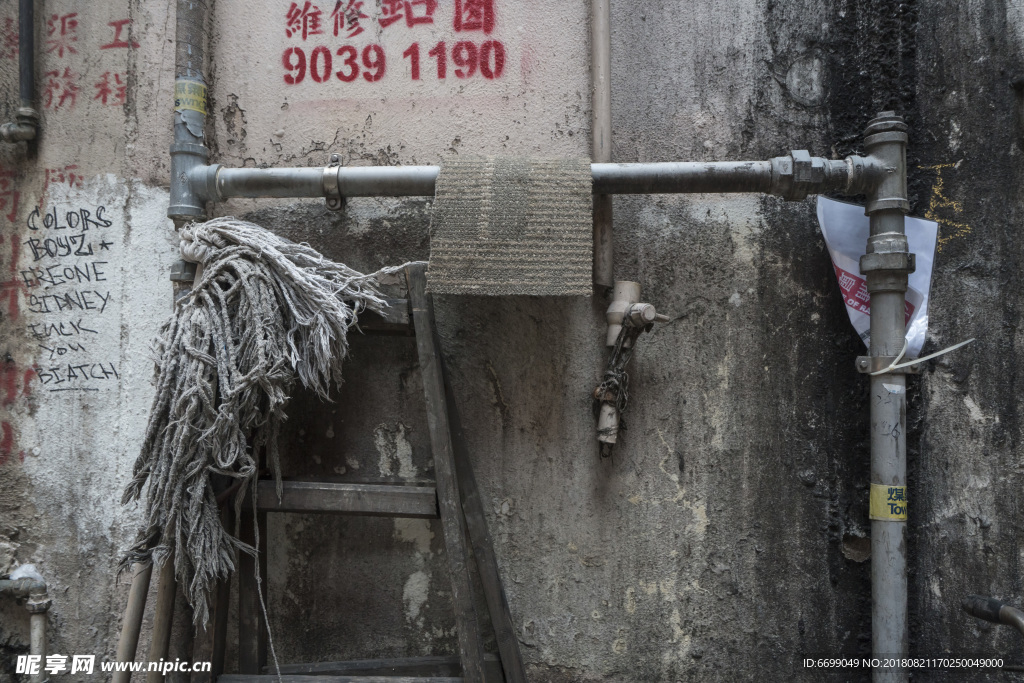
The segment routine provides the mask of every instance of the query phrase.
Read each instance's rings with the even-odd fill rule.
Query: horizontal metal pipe
[[[748,161],[744,162],[680,162],[619,164],[607,163],[591,164],[594,194],[714,193],[737,192],[768,192],[771,187],[772,170],[770,161]]]
[[[234,197],[247,198],[276,197],[324,197],[323,178],[323,168],[280,168],[260,169],[244,168],[240,169],[218,168],[215,178],[216,195],[202,198],[220,200]]]
[[[387,196],[433,196],[440,168],[436,166],[416,166],[382,167],[355,167],[339,169],[339,192],[344,197]],[[400,169],[401,173],[394,173]]]
[[[804,151],[808,170],[806,178],[788,156],[766,161],[632,163],[592,163],[591,167],[593,180],[592,190],[595,195],[679,193],[774,193],[789,199],[801,199],[811,192],[863,190],[859,185],[865,182],[862,159],[852,157],[847,162],[814,158],[815,168],[809,167],[812,160]],[[433,196],[440,166],[321,167],[317,168],[229,168],[213,165],[196,167],[190,174],[192,188],[203,201],[221,201],[231,198],[276,197],[280,198],[325,197],[334,192],[334,176],[336,172],[338,194],[343,197],[392,196]]]

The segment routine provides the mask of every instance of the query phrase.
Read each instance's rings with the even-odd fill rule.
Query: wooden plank
[[[359,316],[359,329],[366,333],[389,334],[402,334],[409,335],[413,334],[413,328],[408,299],[386,298],[389,306],[381,315],[371,311],[366,311]]]
[[[215,646],[216,648],[215,637],[217,613],[217,596],[223,592],[219,581],[210,594],[210,619],[200,628],[195,631],[191,660],[197,662],[213,661]],[[193,671],[190,675],[190,683],[212,683],[214,676],[212,669],[210,672],[202,671]]]
[[[284,481],[282,497],[278,500],[275,482],[271,480],[260,480],[258,484],[258,505],[260,510],[275,512],[312,512],[395,517],[438,518],[436,491],[435,486],[408,486],[393,484],[369,484],[304,481]]]
[[[211,659],[211,671],[213,681],[224,672],[227,645],[227,631],[230,608],[231,577],[217,583],[216,595],[213,642],[213,649]],[[224,528],[233,531],[234,527],[234,510],[233,505],[225,505],[222,509],[222,519],[224,523]],[[192,661],[198,661],[194,657]]]
[[[212,683],[223,672],[226,647],[226,638],[228,618],[228,612],[230,608],[230,579],[216,582],[209,600],[210,610],[210,619],[204,627],[195,633],[192,657],[193,662],[211,661],[211,671],[193,672],[190,679],[191,683]],[[233,530],[233,506],[225,505],[220,509],[220,519],[225,529]]]
[[[501,578],[478,487],[472,467],[454,393],[442,357],[441,366],[453,445],[454,459],[466,522],[484,593],[499,650],[506,683],[526,683],[527,679],[517,636]]]
[[[365,660],[357,660],[338,662],[322,662],[302,664],[289,664],[281,666],[281,674],[349,675],[425,676],[456,677],[461,676],[461,665],[456,655]],[[496,655],[488,653],[484,656],[485,673],[490,680],[502,681],[501,665]]]
[[[148,663],[161,662],[167,659],[172,628],[177,585],[174,566],[175,554],[172,550],[166,557],[159,573],[158,580],[157,596],[149,653],[147,659]],[[145,677],[146,683],[161,683],[164,675],[158,671],[149,671]]]
[[[418,677],[364,676],[283,675],[279,677],[275,674],[257,675],[231,674],[224,674],[218,678],[218,683],[462,683],[465,679],[461,677]]]
[[[452,443],[444,393],[440,354],[435,339],[435,328],[432,300],[426,293],[425,265],[420,264],[406,268],[420,367],[425,395],[428,421],[434,464],[439,509],[449,568],[463,676],[468,683],[483,683],[483,650],[469,572],[469,556],[466,540],[466,532],[453,459]]]
[[[132,565],[132,578],[130,590],[122,623],[122,627],[116,653],[116,662],[134,662],[143,620],[153,566],[151,562],[143,565],[137,564]],[[119,670],[114,672],[111,679],[112,683],[129,683],[133,672]]]
[[[266,661],[266,634],[255,575],[258,559],[247,553],[239,553],[239,564],[237,573],[239,584],[239,598],[238,653],[240,673],[257,675]],[[251,506],[247,505],[242,509],[240,524],[240,540],[250,545],[254,545],[254,514]],[[259,517],[260,531],[260,544],[265,547],[267,530],[266,512],[257,513]],[[261,589],[265,591],[266,579],[265,566],[260,566],[262,583]]]

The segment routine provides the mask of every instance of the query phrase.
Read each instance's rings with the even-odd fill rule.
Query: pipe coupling
[[[809,195],[835,190],[845,190],[849,186],[852,173],[848,162],[843,160],[831,160],[820,157],[812,157],[807,150],[793,150],[790,155],[771,159],[771,193],[781,197],[788,201],[801,201]]]
[[[906,252],[892,252],[888,253],[870,253],[862,255],[860,259],[860,270],[863,275],[875,271],[882,271],[901,272],[907,274],[916,271],[916,258],[914,253]]]
[[[196,195],[203,201],[223,201],[224,199],[218,191],[217,181],[219,172],[222,168],[222,164],[213,164],[211,165],[202,165],[194,167],[189,174],[189,180],[192,188]]]
[[[25,607],[30,614],[41,614],[47,612],[50,608],[53,602],[45,592],[41,595],[37,596],[31,596],[27,601]]]

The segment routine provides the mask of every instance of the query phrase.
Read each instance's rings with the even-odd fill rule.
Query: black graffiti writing
[[[34,323],[27,326],[35,339],[40,340],[49,339],[55,337],[61,338],[65,337],[80,336],[84,334],[98,334],[97,330],[86,327],[81,318],[77,322],[72,321],[49,323]]]
[[[116,366],[113,362],[105,363],[87,363],[78,364],[69,363],[45,368],[38,366],[34,369],[42,385],[50,387],[52,391],[60,385],[67,383],[91,383],[99,381],[120,379]]]
[[[30,310],[36,313],[45,313],[71,311],[77,310],[82,311],[95,311],[103,314],[111,296],[109,291],[103,292],[96,290],[82,290],[74,289],[65,293],[49,295],[28,294],[28,305]]]
[[[103,228],[112,226],[112,221],[104,218],[105,206],[100,205],[96,207],[94,211],[86,208],[80,208],[67,211],[63,211],[63,223],[61,219],[57,207],[52,207],[47,213],[43,214],[40,207],[36,207],[29,215],[27,221],[27,226],[30,230],[37,231],[41,229],[63,230],[67,229],[74,230],[86,231],[92,228]]]
[[[81,264],[61,265],[48,266],[47,268],[31,266],[26,270],[21,270],[21,276],[25,285],[29,289],[43,285],[57,286],[67,284],[81,284],[87,282],[102,282],[107,280],[104,267],[109,263],[105,261],[89,261]]]
[[[79,343],[69,342],[66,344],[58,344],[51,347],[41,344],[38,346],[48,352],[49,352],[49,360],[53,360],[54,358],[63,356],[70,352],[85,352],[86,350],[85,346]]]
[[[60,258],[70,256],[93,256],[93,250],[92,244],[86,241],[84,233],[77,235],[57,236],[53,238],[46,238],[41,240],[36,238],[30,238],[24,242],[31,250],[33,254],[33,260],[37,262],[44,258]]]

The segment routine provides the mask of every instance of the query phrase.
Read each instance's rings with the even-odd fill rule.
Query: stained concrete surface
[[[627,428],[612,459],[598,459],[589,396],[604,366],[603,301],[586,299],[437,297],[441,337],[528,671],[538,681],[868,680],[864,670],[829,674],[800,669],[801,656],[865,655],[870,648],[867,494],[867,390],[851,363],[863,349],[847,322],[810,201],[788,204],[769,197],[616,197],[616,275],[641,282],[647,299],[674,319],[643,338],[633,363]],[[795,147],[838,157],[860,150],[860,131],[874,112],[892,107],[909,119],[912,213],[941,221],[927,352],[975,336],[976,344],[933,362],[910,385],[909,477],[913,503],[909,527],[911,646],[914,655],[969,654],[1024,660],[1018,634],[979,623],[958,610],[966,593],[992,594],[1021,602],[1017,369],[1019,364],[1021,103],[1010,84],[1019,73],[1024,9],[1010,0],[955,2],[748,0],[728,6],[703,0],[693,3],[612,3],[614,160],[765,159]],[[173,4],[166,2],[92,4],[43,2],[39,17],[80,13],[75,53],[44,52],[38,69],[41,93],[50,72],[70,68],[80,78],[76,104],[44,107],[44,136],[37,146],[4,146],[3,266],[12,280],[30,263],[28,216],[33,206],[116,205],[113,302],[87,358],[117,362],[125,379],[102,391],[53,394],[31,370],[46,354],[27,325],[74,320],[31,311],[28,290],[7,286],[1,299],[5,382],[0,417],[12,434],[0,447],[0,565],[34,562],[52,584],[51,650],[111,657],[127,588],[113,570],[134,531],[137,512],[116,503],[137,449],[151,390],[147,345],[169,305],[168,269],[175,245],[165,211],[173,54]],[[284,45],[281,7],[254,11],[228,1],[216,3],[211,124],[216,161],[233,165],[318,165],[333,151],[350,163],[437,163],[456,153],[586,154],[590,150],[587,3],[521,3],[500,18],[497,33],[515,55],[507,81],[382,82],[383,88],[281,90],[279,60]],[[452,653],[455,641],[440,530],[435,523],[285,515],[270,521],[270,617],[280,661]],[[333,404],[297,395],[284,437],[290,474],[321,477],[429,479],[432,474],[416,353],[409,338],[359,338]],[[232,202],[216,210],[248,217],[362,270],[429,256],[429,201],[354,199],[343,216],[325,211],[321,202]],[[0,680],[13,682],[13,657],[28,650],[25,611],[0,603]],[[104,72],[123,73],[128,86],[124,105],[103,106],[94,87]],[[113,35],[109,22],[131,17],[139,48],[99,51]],[[17,61],[0,57],[3,118],[13,113]],[[914,680],[965,680],[961,671],[916,671]],[[419,34],[375,34],[399,50]],[[442,26],[421,38],[423,49],[449,35]],[[974,671],[970,680],[1002,680],[1000,674]],[[48,27],[42,22],[36,44],[45,52]],[[0,25],[17,10],[0,4]]]

